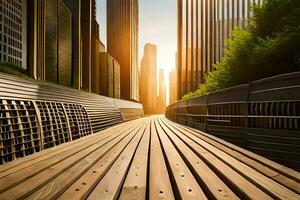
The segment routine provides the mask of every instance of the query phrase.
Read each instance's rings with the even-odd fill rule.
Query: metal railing
[[[300,170],[300,72],[287,74],[261,80],[209,94],[204,96],[188,100],[180,101],[168,107],[166,113],[166,117],[171,120],[200,130],[211,134],[262,155],[293,168]]]

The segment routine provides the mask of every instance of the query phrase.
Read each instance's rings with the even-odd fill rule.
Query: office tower
[[[100,39],[98,44],[99,46],[98,45],[99,52],[105,52],[105,46],[101,41]]]
[[[28,0],[28,49],[28,62],[29,74],[34,78],[60,84],[67,86],[72,86],[72,14],[62,0]]]
[[[82,83],[82,53],[81,26],[81,8],[82,0],[63,0],[64,2],[70,10],[72,14],[72,73],[73,79],[72,77],[73,83],[73,88],[77,89],[81,89]]]
[[[166,84],[164,76],[164,70],[162,69],[160,69],[159,74],[159,94],[157,102],[158,113],[165,113],[166,105]]]
[[[100,95],[106,96],[114,98],[120,98],[120,66],[119,64],[112,56],[105,52],[100,52],[99,54],[100,68],[98,76],[100,77]]]
[[[0,61],[7,62],[14,64],[26,69],[27,63],[27,19],[26,21],[27,15],[27,4],[26,0],[21,0],[17,1],[0,1],[1,16],[0,19]]]
[[[199,84],[204,82],[206,74],[212,70],[213,70],[213,65],[220,61],[224,55],[225,41],[230,35],[234,27],[246,28],[250,14],[250,7],[254,4],[260,5],[264,1],[256,0],[253,1],[247,0],[178,0],[178,66],[177,70],[178,76],[178,99],[181,99],[183,95],[195,90],[198,88]]]
[[[140,102],[143,104],[144,108],[144,113],[147,114],[154,114],[155,109],[157,105],[157,52],[157,46],[149,43],[144,46],[144,55],[141,62],[140,69],[141,70],[140,77]]]
[[[138,63],[138,0],[108,0],[107,3],[107,50],[109,54],[113,57],[120,63],[121,69],[121,98],[123,99],[139,101],[139,90]]]
[[[99,94],[99,87],[100,83],[99,70],[100,65],[99,56],[100,48],[99,50],[100,45],[99,30],[99,25],[96,20],[96,14],[93,14],[92,27],[92,36],[91,61],[91,83],[92,83],[91,87],[91,91],[96,94]]]
[[[82,44],[82,89],[86,91],[91,92],[92,90],[92,38],[93,14],[95,7],[95,0],[83,0],[81,6],[81,22]]]
[[[169,93],[170,95],[169,100],[169,104],[172,104],[176,102],[177,100],[177,72],[176,68],[173,68],[171,72],[169,72]]]

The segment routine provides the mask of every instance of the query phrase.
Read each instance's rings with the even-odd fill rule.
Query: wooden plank
[[[187,199],[207,199],[205,195],[192,174],[186,165],[184,161],[171,142],[168,138],[163,130],[158,123],[156,119],[155,118],[155,123],[157,131],[165,153],[167,162],[169,167],[169,173],[171,174],[172,178],[173,179],[177,189],[176,194],[176,198]]]
[[[4,177],[10,174],[35,164],[43,160],[45,160],[59,153],[62,153],[74,147],[79,147],[83,144],[87,142],[96,140],[100,141],[106,138],[111,136],[109,135],[122,125],[118,125],[116,126],[108,129],[96,135],[92,135],[76,140],[71,143],[63,144],[55,148],[48,149],[38,153],[39,154],[34,154],[18,160],[16,160],[13,162],[7,163],[0,166],[0,178]],[[123,131],[125,131],[132,126],[132,122],[129,122],[122,124]]]
[[[247,198],[254,199],[273,199],[258,188],[250,182],[235,171],[229,166],[216,157],[211,153],[186,136],[182,133],[173,129],[173,132],[179,137],[203,160],[217,173],[221,176],[223,181],[230,186],[230,187],[237,195],[243,199]]]
[[[128,139],[122,141],[118,144],[109,152],[104,156],[87,171],[75,182],[58,198],[61,199],[82,199],[86,198],[93,189],[97,184],[104,176],[111,166],[115,161],[126,146],[126,145],[129,141]],[[134,130],[130,133],[132,136],[131,138],[136,134],[138,130]],[[140,126],[139,129],[141,128]]]
[[[150,154],[150,161],[149,165],[150,170],[149,185],[149,199],[152,200],[156,200],[160,199],[171,200],[175,199],[172,188],[169,176],[169,174],[165,172],[167,172],[167,168],[160,143],[154,123],[152,120],[151,125],[151,133]]]
[[[147,179],[148,156],[149,152],[150,136],[150,120],[148,123],[147,121],[147,126],[144,134],[142,139],[136,152],[128,173],[122,188],[120,199],[128,200],[132,200],[134,199],[139,200],[146,199]]]
[[[136,149],[145,131],[145,127],[141,129],[140,129],[136,136],[128,145],[106,174],[103,178],[96,186],[92,192],[90,194],[87,199],[90,200],[95,199],[95,200],[99,199],[103,200],[108,199],[116,199],[119,195],[122,185],[125,179],[127,173],[130,166],[130,163],[134,155]]]
[[[32,171],[31,166],[39,166],[35,169],[39,170],[43,170],[42,165],[45,169],[46,168],[55,162],[59,161],[60,158],[63,154],[63,158],[67,158],[66,157],[74,154],[87,147],[97,143],[97,140],[84,140],[74,145],[68,144],[70,145],[67,145],[59,151],[47,152],[50,154],[45,154],[40,157],[39,158],[39,154],[35,155],[33,159],[34,160],[27,160],[29,161],[24,163],[20,162],[19,161],[20,164],[1,173],[0,184],[1,186],[1,180],[10,175],[14,177],[15,177],[14,182],[15,183],[22,180],[22,178],[33,175],[37,171]],[[98,142],[113,137],[110,135],[105,136],[107,137],[100,137],[99,138]],[[13,174],[20,174],[21,177],[19,177]],[[28,171],[28,173],[22,173],[25,172]],[[98,138],[98,137],[94,138],[94,139]]]
[[[173,123],[162,117],[150,117],[122,124],[97,134],[50,149],[16,161],[0,167],[0,199],[103,199],[173,199],[177,198],[184,199],[275,199],[300,199],[298,187],[299,182],[259,161],[254,158],[245,151],[207,134]]]
[[[300,181],[300,173],[294,170],[274,162],[266,158],[246,150],[230,143],[220,139],[212,135],[184,126],[179,127],[193,134],[197,137],[201,137],[201,139],[205,139],[206,138],[219,143],[230,149],[239,153],[246,157],[255,161],[260,164],[273,170],[277,173],[273,174],[275,178],[278,174],[282,174],[282,176],[286,176],[291,179],[294,180],[299,183]],[[176,125],[176,124],[168,120],[168,123],[171,124]]]
[[[115,161],[123,150],[137,133],[141,128],[141,126],[137,126],[134,130],[127,132],[125,137],[119,142],[110,149],[111,145],[101,147],[99,152],[87,156],[81,161],[77,163],[65,171],[43,187],[26,198],[28,199],[57,199],[60,195],[60,199],[82,199],[87,197],[90,192],[98,182],[104,175]]]
[[[276,182],[273,180],[265,176],[248,166],[234,158],[210,144],[209,144],[190,133],[186,131],[181,131],[183,132],[180,134],[181,138],[183,134],[191,139],[201,146],[204,149],[211,153],[229,166],[248,180],[250,181],[258,187],[270,195],[275,198],[290,199],[295,199],[299,198],[299,195],[298,195],[292,191]],[[184,140],[188,140],[187,138]]]
[[[221,150],[240,161],[251,167],[272,179],[289,188],[295,192],[298,193],[300,192],[300,183],[288,177],[281,173],[270,168],[262,163],[256,161],[250,157],[248,157],[239,152],[234,149],[232,149],[225,145],[212,139],[201,134],[198,134],[194,136],[196,136],[202,139],[208,143],[211,144]]]
[[[198,156],[190,149],[186,146],[184,142],[173,133],[171,129],[164,124],[160,119],[159,121],[161,126],[172,141],[176,147],[176,148],[184,158],[194,173],[195,178],[199,181],[205,190],[208,197],[215,199],[239,199],[227,186]]]
[[[109,138],[97,143],[85,149],[79,149],[78,153],[72,156],[67,159],[63,158],[57,158],[58,162],[50,167],[46,162],[44,166],[49,167],[42,171],[37,169],[37,165],[28,168],[28,169],[20,171],[4,178],[0,182],[0,188],[2,189],[2,193],[0,195],[0,199],[12,199],[29,196],[34,190],[40,189],[44,184],[46,184],[58,175],[64,171],[71,167],[78,162],[85,162],[86,164],[93,159],[93,156],[97,158],[99,156],[104,154],[127,135],[127,131],[119,135],[117,134],[113,138]],[[25,176],[25,178],[23,174],[28,174],[31,173],[31,177]],[[38,171],[39,173],[32,174],[31,171]],[[18,181],[19,185],[16,185],[17,179]],[[12,186],[16,186],[12,188]]]

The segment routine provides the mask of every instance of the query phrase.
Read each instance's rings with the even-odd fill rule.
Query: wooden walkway
[[[235,199],[300,199],[300,173],[278,164],[212,136],[171,122],[161,116],[141,119],[124,123],[108,129],[97,134],[55,147],[0,166],[0,199],[73,199],[148,199]]]

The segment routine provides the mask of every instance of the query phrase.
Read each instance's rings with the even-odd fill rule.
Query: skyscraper
[[[110,55],[106,52],[99,52],[98,55],[99,55],[100,67],[99,74],[98,74],[100,81],[99,90],[101,95],[119,99],[120,97],[120,66],[118,62]]]
[[[97,21],[96,20],[96,13],[93,14],[92,27],[92,42],[91,61],[92,59],[91,66],[92,66],[91,70],[92,72],[91,77],[92,81],[91,90],[93,93],[99,94],[100,79],[99,74],[100,62],[99,58],[100,46],[99,29],[99,25]]]
[[[159,94],[157,102],[157,106],[158,110],[157,113],[165,113],[166,105],[166,84],[164,76],[164,70],[162,69],[160,69],[159,74]]]
[[[27,20],[26,22],[27,14],[27,1],[25,0],[20,1],[0,1],[0,8],[1,12],[0,23],[0,61],[7,62],[17,65],[25,69],[27,65]]]
[[[100,80],[99,72],[100,64],[99,52],[103,52],[105,48],[101,42],[99,36],[99,25],[96,20],[96,0],[28,0],[28,34],[28,57],[29,75],[37,79],[52,82],[99,94]]]
[[[157,46],[149,43],[144,46],[144,55],[141,62],[140,71],[141,69],[140,76],[140,100],[144,107],[144,113],[147,114],[153,114],[155,113],[155,109],[157,105]]]
[[[93,14],[95,7],[95,0],[83,0],[81,6],[81,22],[82,44],[82,89],[91,92],[92,90],[92,27],[94,28],[92,22],[93,24]]]
[[[178,97],[180,100],[182,96],[187,93],[197,89],[199,84],[204,82],[206,74],[212,70],[213,70],[213,64],[219,62],[224,55],[224,42],[230,35],[234,27],[246,28],[250,14],[250,7],[257,2],[258,6],[264,2],[260,0],[249,1],[251,0],[177,0],[178,4],[178,66],[177,70],[178,76]]]
[[[176,102],[177,100],[177,72],[176,68],[173,68],[171,72],[169,72],[169,93],[170,95],[169,100],[169,104],[172,104]]]
[[[81,8],[82,0],[64,0],[65,4],[67,5],[70,10],[72,14],[72,68],[73,84],[73,88],[77,89],[81,89],[82,83],[82,50],[81,23]]]
[[[118,61],[121,67],[120,71],[121,75],[121,98],[123,99],[139,101],[139,90],[138,61],[138,0],[108,0],[107,3],[107,49],[108,53]]]
[[[28,0],[28,34],[28,58],[29,74],[35,78],[38,79],[56,83],[67,86],[72,86],[72,78],[73,80],[72,71],[72,15],[69,9],[62,0]]]

